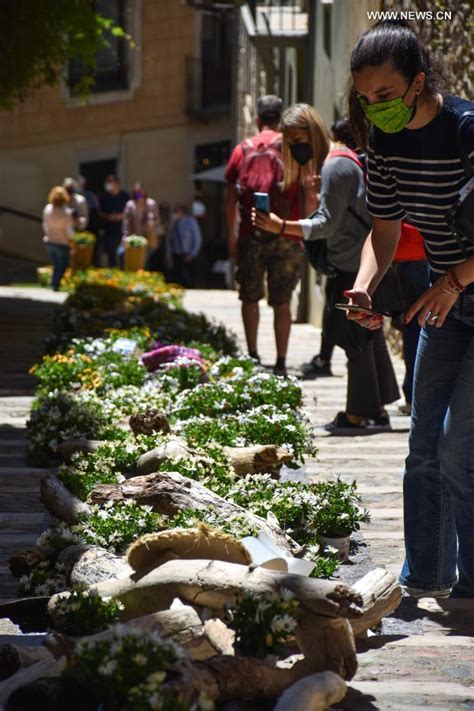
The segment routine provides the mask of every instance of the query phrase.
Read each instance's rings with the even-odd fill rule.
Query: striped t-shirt
[[[387,134],[374,127],[371,147],[368,152],[368,172],[367,203],[369,212],[375,217],[390,220],[407,220],[418,228],[424,238],[427,255],[432,269],[435,273],[443,273],[452,265],[464,261],[465,256],[447,224],[447,214],[458,198],[459,190],[468,180],[460,160],[456,135],[458,125],[461,120],[461,142],[474,168],[474,116],[461,117],[465,111],[474,109],[474,104],[458,97],[447,96],[440,114],[423,128],[412,130],[407,129],[393,134]],[[466,244],[466,251],[469,256],[474,256],[474,245]]]

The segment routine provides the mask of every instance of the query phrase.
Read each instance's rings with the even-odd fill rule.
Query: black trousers
[[[328,342],[343,348],[348,360],[348,378],[346,412],[352,415],[370,418],[378,417],[384,406],[400,398],[400,393],[395,374],[382,329],[375,331],[369,331],[346,319],[345,312],[334,308],[334,304],[346,301],[343,292],[353,286],[357,274],[352,272],[338,272],[337,276],[328,280],[327,296],[328,318],[325,336]]]

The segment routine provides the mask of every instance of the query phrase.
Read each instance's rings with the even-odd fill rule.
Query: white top
[[[68,245],[70,240],[73,236],[74,232],[73,225],[73,220],[71,210],[67,207],[54,206],[50,203],[45,206],[42,214],[44,234],[43,241],[57,244]]]

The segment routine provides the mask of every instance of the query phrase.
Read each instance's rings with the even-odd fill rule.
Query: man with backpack
[[[281,154],[282,135],[277,130],[282,114],[282,100],[274,95],[261,96],[257,104],[257,125],[260,132],[252,138],[244,140],[235,147],[227,165],[226,176],[227,184],[224,207],[228,238],[229,257],[234,258],[237,264],[236,278],[239,284],[239,297],[242,302],[242,315],[249,354],[258,361],[257,339],[259,320],[259,302],[265,292],[264,281],[267,276],[268,304],[274,308],[274,323],[277,357],[274,372],[279,375],[286,375],[286,356],[291,325],[290,300],[301,274],[302,256],[301,247],[279,235],[256,229],[252,226],[251,211],[255,204],[254,193],[268,193],[270,211],[284,216],[288,214],[289,202],[282,193],[283,173],[283,162]],[[237,205],[239,206],[240,220],[238,236],[236,232]]]

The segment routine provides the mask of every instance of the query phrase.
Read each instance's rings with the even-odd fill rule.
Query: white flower
[[[288,634],[294,631],[297,625],[296,621],[291,616],[287,615],[281,615],[273,618],[271,625],[271,629],[274,634],[279,634],[283,633]]]
[[[281,589],[280,587],[280,596],[282,600],[287,601],[292,599],[295,598],[295,594],[290,590],[286,588],[282,587]]]
[[[104,676],[111,676],[114,672],[117,666],[117,662],[114,660],[107,660],[100,665],[98,669],[99,674],[103,675]]]
[[[145,666],[147,662],[147,658],[144,654],[138,653],[132,657],[132,661],[134,661],[137,665],[141,666]]]

